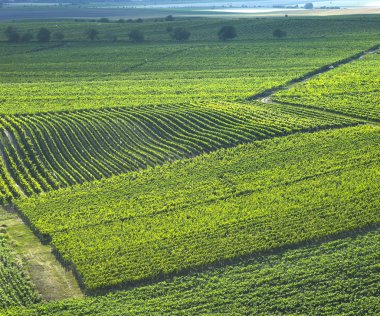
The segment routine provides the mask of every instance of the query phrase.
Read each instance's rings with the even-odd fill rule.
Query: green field
[[[210,264],[261,251],[266,251],[378,223],[380,219],[378,210],[379,175],[376,171],[379,165],[378,148],[380,137],[378,128],[361,127],[314,134],[304,134],[246,145],[189,160],[182,161],[137,174],[127,174],[104,181],[57,191],[20,201],[16,205],[40,235],[52,239],[52,244],[64,263],[75,268],[85,289],[91,290],[147,279],[153,279],[194,267]]]
[[[0,30],[12,25],[21,34],[28,32],[35,34],[41,26],[64,34],[64,39],[40,43],[34,38],[28,43],[9,43],[4,32],[0,32],[0,201],[11,213],[16,224],[10,228],[0,216],[0,257],[5,258],[0,265],[0,315],[239,314],[374,315],[380,313],[379,232],[380,185],[379,72],[379,16],[344,16],[336,17],[228,19],[176,17],[174,21],[150,19],[139,22],[68,20],[0,22]],[[181,42],[170,38],[167,27],[181,27],[192,33],[189,40]],[[224,25],[234,25],[238,36],[234,40],[219,41],[217,32]],[[144,42],[134,44],[127,35],[134,28],[144,33]],[[16,248],[22,218],[29,235],[23,238],[23,247]],[[16,261],[22,259],[33,274],[37,290]],[[25,244],[33,232],[44,245],[41,249],[31,242],[29,251]],[[99,37],[92,41],[84,35],[91,27],[99,30]],[[287,37],[275,38],[272,32],[277,29],[286,30]],[[56,259],[45,251],[49,246]]]
[[[337,69],[306,82],[287,91],[281,92],[274,96],[274,100],[282,102],[319,108],[335,112],[347,114],[351,116],[364,118],[376,121],[380,121],[380,105],[379,92],[378,88],[380,83],[380,56],[378,52],[365,56],[360,60],[341,67]]]
[[[218,104],[162,106],[146,106],[74,112],[51,113],[22,116],[7,116],[0,119],[2,129],[0,149],[3,157],[0,199],[4,202],[23,195],[28,196],[57,188],[111,176],[133,170],[143,169],[177,159],[194,156],[201,153],[252,141],[295,132],[359,124],[359,120],[335,117],[330,114],[322,114],[290,107],[268,106],[253,102],[245,104]]]
[[[0,229],[0,310],[13,306],[19,305],[24,306],[39,302],[40,298],[36,292],[34,287],[30,281],[29,276],[25,270],[24,264],[12,249],[12,245],[9,244],[8,236],[6,235],[3,226]]]
[[[369,232],[327,242],[293,249],[278,253],[241,260],[237,263],[183,276],[173,277],[172,279],[114,294],[81,300],[71,300],[43,305],[37,305],[27,309],[11,309],[4,315],[111,315],[127,313],[129,315],[154,314],[248,314],[252,313],[263,314],[286,314],[299,313],[311,315],[378,314],[380,310],[378,280],[378,249],[380,241],[379,229]]]

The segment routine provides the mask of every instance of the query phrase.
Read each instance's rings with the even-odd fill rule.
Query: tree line
[[[16,43],[19,42],[30,42],[34,37],[34,35],[30,32],[26,32],[22,34],[17,31],[14,27],[10,26],[9,26],[5,29],[4,33],[6,37],[8,42]],[[51,31],[46,28],[42,27],[43,28],[40,28],[36,35],[36,40],[39,42],[48,42],[52,39],[56,40],[57,41],[63,41],[64,39],[64,34],[60,32],[57,32],[51,33]]]
[[[8,26],[4,32],[8,42],[14,43],[21,42],[29,42],[35,37],[31,32],[19,33],[13,26]],[[59,32],[52,32],[46,28],[42,27],[38,31],[36,35],[36,40],[41,43],[51,41],[49,40],[59,41],[63,41],[65,37],[63,33]],[[177,27],[167,26],[166,31],[172,40],[180,42],[188,40],[191,36],[191,32],[182,27]],[[222,26],[217,33],[218,40],[225,41],[230,40],[237,37],[237,33],[235,27],[230,25]],[[144,34],[139,29],[133,29],[128,34],[129,40],[136,43],[144,41]],[[92,41],[99,39],[99,31],[94,28],[86,30],[84,36],[88,39]],[[286,32],[279,29],[273,31],[272,35],[277,38],[282,38],[287,36]],[[117,37],[109,33],[107,37],[116,42]]]

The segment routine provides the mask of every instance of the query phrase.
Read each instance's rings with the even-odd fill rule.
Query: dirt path
[[[307,73],[300,77],[291,80],[282,85],[265,90],[248,98],[248,100],[258,100],[264,103],[275,103],[271,100],[271,96],[277,92],[283,90],[287,90],[297,84],[302,83],[311,79],[316,76],[330,71],[341,66],[363,58],[365,55],[375,53],[380,51],[380,45],[378,44],[364,51],[354,55],[346,58],[327,65],[325,65],[317,69]]]
[[[292,89],[294,86],[312,79],[316,76],[333,70],[341,66],[355,61],[364,58],[366,55],[375,53],[380,51],[380,45],[377,45],[355,55],[328,65],[323,66],[314,71],[308,73],[301,77],[292,80],[284,84],[264,91],[258,94],[252,96],[248,98],[249,102],[250,100],[259,101],[265,104],[285,104],[300,107],[305,107],[310,108],[310,107],[297,104],[288,103],[276,101],[272,100],[272,95],[279,91]],[[335,111],[316,107],[312,107],[313,110],[317,111],[334,113],[336,115],[340,117],[347,118],[355,118],[359,119],[364,123],[379,127],[380,123],[376,121]]]
[[[76,297],[84,297],[75,278],[71,272],[65,270],[52,253],[50,245],[43,245],[40,241],[16,213],[4,209],[0,206],[0,225],[6,225],[6,230],[11,240],[11,244],[14,249],[23,260],[33,282],[36,286],[43,299],[47,301]]]

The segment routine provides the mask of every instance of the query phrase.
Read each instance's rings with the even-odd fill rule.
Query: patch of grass
[[[83,295],[80,290],[74,277],[71,272],[65,270],[56,259],[52,253],[50,245],[42,245],[37,237],[33,233],[16,214],[5,210],[4,208],[0,208],[0,225],[6,225],[6,230],[14,249],[20,256],[24,262],[28,271],[32,281],[36,286],[43,299],[48,301],[62,299],[72,297],[82,297]]]

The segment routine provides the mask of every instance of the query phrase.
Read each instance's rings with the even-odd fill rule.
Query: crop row
[[[253,95],[285,83],[306,73],[355,54],[374,45],[374,41],[370,39],[354,40],[348,37],[340,39],[311,39],[299,41],[290,41],[285,44],[281,41],[214,43],[204,43],[176,45],[135,45],[126,49],[125,45],[115,44],[94,43],[85,45],[78,43],[57,49],[48,49],[36,52],[19,52],[16,47],[14,55],[0,45],[0,113],[4,114],[29,113],[115,107],[187,103],[202,101],[229,101],[244,100]]]
[[[216,263],[257,252],[275,249],[374,224],[379,223],[379,150],[377,145],[380,139],[379,129],[365,126],[308,134],[293,135],[217,151],[188,160],[180,160],[175,163],[137,173],[129,173],[98,182],[93,182],[60,190],[18,201],[17,206],[39,233],[49,237],[57,255],[67,266],[75,269],[81,283],[89,292],[144,280],[150,280],[197,267]]]
[[[340,120],[329,114],[323,115],[305,110],[301,113],[298,109],[273,106],[263,107],[255,104],[237,105],[228,103],[223,105],[187,105],[125,108],[101,110],[91,110],[62,113],[47,113],[38,115],[6,116],[0,118],[2,126],[0,148],[3,157],[1,195],[3,204],[13,197],[24,195],[28,196],[57,188],[93,180],[147,167],[217,149],[251,141],[285,134],[297,131],[329,126],[341,126],[355,124],[355,120]]]
[[[320,244],[306,246],[281,253],[241,260],[237,263],[183,276],[175,277],[169,280],[104,296],[90,297],[80,300],[74,299],[31,306],[27,308],[15,308],[4,312],[4,316],[50,315],[119,315],[166,314],[175,315],[226,314],[263,314],[348,315],[376,315],[380,313],[379,297],[378,248],[380,240],[380,231],[379,229],[367,233],[335,240]]]
[[[20,305],[27,305],[38,302],[40,299],[34,288],[32,287],[27,275],[26,275],[21,263],[16,258],[10,247],[4,234],[0,230],[0,309]]]
[[[124,315],[161,314],[181,315],[220,314],[288,314],[327,315],[349,314],[356,315],[376,315],[380,313],[378,286],[380,280],[378,271],[378,247],[380,240],[380,231],[378,229],[367,233],[335,240],[320,244],[306,246],[281,253],[241,260],[234,264],[174,278],[122,292],[79,300],[74,299],[31,306],[27,308],[15,308],[3,312],[5,316],[50,315]]]
[[[337,69],[316,77],[301,84],[297,85],[286,91],[281,91],[272,98],[277,101],[299,105],[324,109],[366,119],[380,121],[380,95],[378,89],[380,82],[380,53],[370,54],[359,60],[342,66]]]

